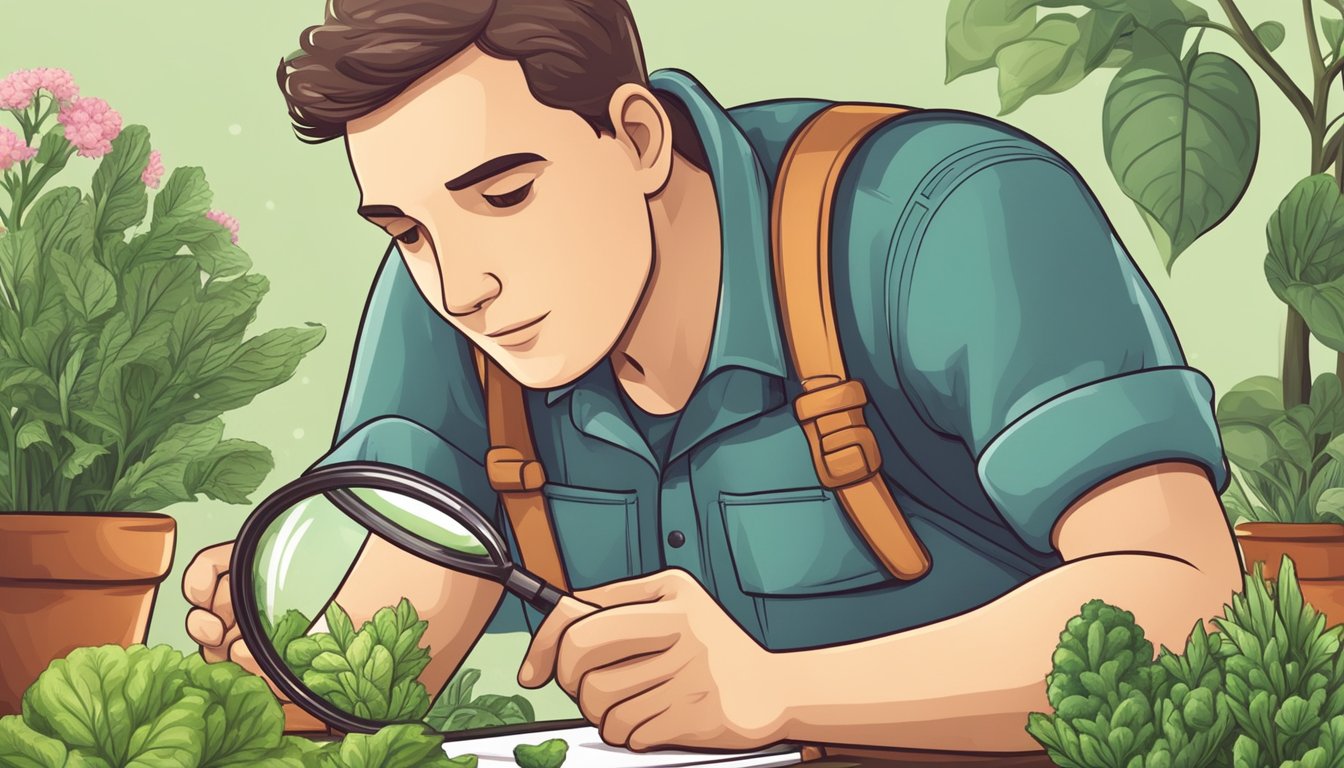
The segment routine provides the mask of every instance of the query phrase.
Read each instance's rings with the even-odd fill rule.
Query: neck
[[[654,249],[653,262],[648,284],[627,330],[612,352],[611,359],[616,378],[634,403],[648,413],[667,414],[685,407],[707,363],[717,313],[721,272],[721,236],[717,204],[711,176],[675,154],[669,182],[649,203]]]

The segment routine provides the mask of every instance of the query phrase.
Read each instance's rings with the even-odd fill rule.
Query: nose
[[[498,296],[502,289],[502,283],[498,276],[488,271],[482,271],[479,267],[471,268],[469,264],[451,265],[443,262],[451,260],[439,257],[443,303],[446,313],[456,317],[466,316],[481,310]]]

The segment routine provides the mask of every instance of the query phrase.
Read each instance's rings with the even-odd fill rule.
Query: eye
[[[418,227],[413,227],[394,237],[401,242],[407,244],[413,244],[419,241],[420,237],[419,236]]]
[[[483,195],[484,199],[494,207],[501,208],[513,207],[523,202],[527,197],[533,185],[533,181],[530,181],[513,191],[499,195]]]

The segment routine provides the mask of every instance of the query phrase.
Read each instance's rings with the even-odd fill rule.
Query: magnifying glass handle
[[[515,567],[503,584],[508,590],[521,598],[544,615],[550,613],[565,594],[550,584],[527,572]]]

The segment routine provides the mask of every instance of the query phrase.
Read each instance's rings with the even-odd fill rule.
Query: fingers
[[[207,662],[230,661],[230,646],[241,638],[241,633],[239,627],[235,626],[225,631],[222,639],[217,645],[211,646],[202,645],[201,650],[202,656]]]
[[[234,543],[226,542],[199,551],[184,571],[183,582],[183,595],[194,606],[210,609],[219,581],[228,571]]]
[[[281,702],[289,702],[288,698],[271,680],[262,670],[250,650],[240,638],[233,641],[229,647],[229,659],[247,671],[265,679],[273,692]]]
[[[602,719],[599,728],[599,733],[603,741],[611,746],[626,747],[629,743],[632,735],[639,728],[670,709],[671,703],[664,689],[672,683],[666,682],[633,698],[623,701],[610,709]]]
[[[585,673],[632,658],[665,651],[672,647],[681,636],[684,617],[664,611],[653,610],[646,604],[633,604],[601,610],[574,622],[565,633],[557,654],[555,673],[557,683],[571,695],[575,694]]]
[[[677,568],[669,568],[643,577],[619,581],[591,589],[574,592],[574,597],[585,602],[602,607],[633,603],[657,602],[673,595],[689,581],[693,582],[693,577],[684,570]]]
[[[584,675],[579,685],[577,702],[584,717],[594,724],[600,723],[605,714],[617,704],[649,691],[674,677],[686,664],[677,663],[665,654],[653,654],[632,659],[591,671]]]
[[[227,628],[220,618],[206,610],[201,608],[192,608],[186,616],[186,629],[189,636],[198,644],[204,648],[211,648],[220,646],[223,642]]]
[[[521,666],[518,678],[520,685],[527,688],[538,688],[547,683],[554,672],[557,648],[566,629],[575,621],[593,612],[596,607],[567,596],[562,598],[535,633]]]

